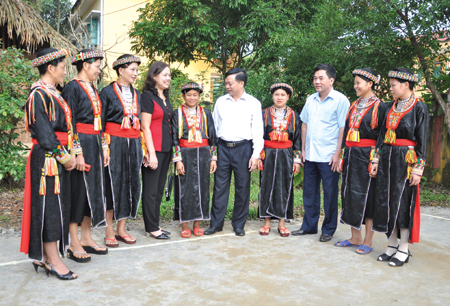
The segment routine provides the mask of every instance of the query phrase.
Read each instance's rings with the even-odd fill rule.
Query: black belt
[[[251,141],[251,140],[233,141],[226,141],[220,138],[219,139],[219,143],[223,144],[228,147],[237,147],[244,144],[252,142]]]

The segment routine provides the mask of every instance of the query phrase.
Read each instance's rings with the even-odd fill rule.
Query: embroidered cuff
[[[261,160],[265,160],[265,150],[263,149],[260,153],[260,158]]]
[[[179,161],[182,161],[181,150],[180,146],[175,146],[174,149],[175,149],[173,155],[173,159],[171,160],[175,163]]]
[[[77,134],[75,134],[73,140],[73,146],[71,150],[70,149],[70,154],[73,155],[79,155],[83,154],[82,148]]]
[[[371,160],[372,164],[377,164],[379,163],[380,155],[380,149],[378,148],[377,147],[373,153],[373,157],[372,155]]]
[[[107,151],[109,150],[109,146],[106,140],[105,134],[103,132],[102,135],[102,147],[103,151]]]
[[[70,160],[71,156],[64,147],[61,147],[58,151],[55,157],[57,161],[64,165],[65,164]]]
[[[210,146],[211,161],[217,161],[217,150],[216,146]]]
[[[144,134],[141,130],[140,134],[141,146],[143,150],[143,154],[144,156],[146,155],[148,150],[145,142]]]
[[[412,172],[410,173],[415,174],[421,176],[423,175],[424,168],[426,163],[426,160],[422,159],[418,159],[417,163],[413,165]]]
[[[301,151],[299,150],[295,150],[294,153],[294,163],[301,164],[302,164],[301,159]]]
[[[339,166],[338,171],[341,172],[343,171],[343,162],[345,150],[345,146],[341,151],[339,161]]]

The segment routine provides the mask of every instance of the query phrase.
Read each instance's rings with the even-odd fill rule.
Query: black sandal
[[[37,274],[38,272],[38,268],[40,267],[44,269],[45,271],[45,266],[42,262],[38,261],[33,261],[32,263]]]
[[[409,258],[412,256],[408,249],[408,253],[404,252],[400,250],[396,251],[407,255],[407,258],[403,261],[402,261],[397,258],[392,258],[389,262],[389,266],[394,267],[399,267],[403,266],[404,263],[408,263],[409,262]]]
[[[95,250],[102,247],[97,244],[97,246],[96,247],[86,246],[82,245],[83,248],[87,253],[92,254],[100,255],[104,255],[108,254],[108,250],[106,247],[105,250]]]
[[[74,274],[73,272],[69,270],[70,271],[66,274],[62,275],[57,272],[53,267],[52,265],[47,262],[46,262],[44,266],[44,268],[46,272],[48,278],[50,273],[56,276],[58,279],[63,280],[72,280],[77,278],[79,276],[74,277],[73,274]],[[47,268],[47,265],[50,266],[51,269]]]
[[[151,236],[155,238],[156,239],[171,239],[169,236],[164,233],[159,234],[161,235],[156,236],[150,233],[149,232],[150,236]]]
[[[391,255],[386,255],[388,254],[384,253],[380,255],[377,259],[377,261],[386,262],[390,261],[393,256],[395,255],[395,253]],[[389,246],[388,244],[388,248],[392,248],[398,250],[398,245],[397,247]]]
[[[74,256],[74,254],[78,254],[87,255],[87,252],[79,252],[73,251],[69,248],[68,250],[67,248],[67,258],[75,261],[76,262],[82,263],[86,263],[91,261],[91,257],[89,257],[83,258]]]

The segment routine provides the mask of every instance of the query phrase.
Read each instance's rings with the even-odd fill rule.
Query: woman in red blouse
[[[162,230],[159,226],[160,207],[172,151],[172,128],[171,121],[173,114],[173,109],[169,99],[169,87],[171,80],[171,75],[169,66],[165,63],[161,62],[155,62],[150,67],[144,85],[143,92],[141,98],[141,129],[143,132],[147,151],[145,155],[142,170],[142,181],[143,187],[142,198],[143,214],[145,226],[145,231],[157,239],[170,239],[169,232]]]

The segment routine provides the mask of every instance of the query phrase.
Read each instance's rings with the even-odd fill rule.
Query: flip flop
[[[112,248],[116,248],[119,247],[119,243],[118,245],[117,240],[116,238],[112,239],[108,238],[104,238],[104,242],[106,247]],[[113,243],[109,243],[106,241],[112,241]],[[114,243],[115,241],[117,243]]]
[[[76,262],[82,263],[86,263],[91,261],[91,257],[77,257],[73,254],[76,254],[87,255],[87,251],[83,252],[72,251],[69,247],[67,250],[67,258],[75,261]]]
[[[108,249],[107,248],[104,250],[97,250],[97,249],[102,247],[97,244],[97,246],[95,247],[88,246],[82,245],[82,246],[86,253],[100,255],[106,255],[108,253]]]
[[[265,226],[261,227],[260,231],[259,230],[259,234],[265,236],[269,235],[269,234],[271,227],[263,227]],[[261,231],[262,229],[265,231]]]
[[[136,243],[136,239],[134,240],[128,240],[124,239],[127,238],[131,239],[131,237],[132,236],[128,235],[123,236],[115,235],[115,238],[119,241],[123,242],[127,244],[134,244]]]
[[[355,245],[351,243],[347,240],[343,241],[339,241],[334,244],[335,246],[340,247],[357,247],[360,245]]]
[[[373,252],[373,248],[370,248],[370,247],[363,244],[361,244],[355,252],[358,254],[363,255],[370,253],[372,250]],[[357,251],[360,250],[364,252],[362,253]]]

